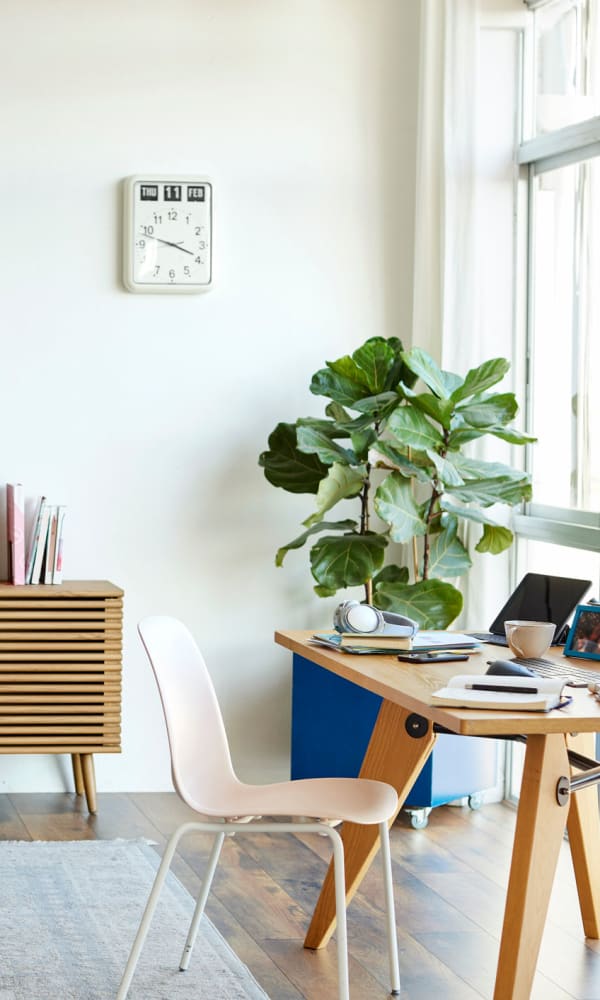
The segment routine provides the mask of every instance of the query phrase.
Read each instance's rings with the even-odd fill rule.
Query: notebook
[[[503,623],[508,620],[524,620],[554,622],[556,627],[553,643],[559,642],[563,630],[573,612],[591,586],[591,581],[567,578],[534,573],[527,573],[496,617],[487,633],[470,633],[473,637],[485,642],[498,645],[507,646]]]

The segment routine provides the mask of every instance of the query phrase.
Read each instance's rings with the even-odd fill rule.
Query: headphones
[[[407,617],[397,614],[380,610],[368,604],[362,604],[354,600],[342,603],[335,609],[333,622],[334,628],[341,633],[345,632],[394,636],[411,637],[415,635],[418,629],[418,623]]]

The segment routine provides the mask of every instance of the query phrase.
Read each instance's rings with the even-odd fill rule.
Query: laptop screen
[[[555,640],[577,605],[581,601],[591,585],[591,581],[528,573],[523,578],[490,627],[490,632],[499,635],[504,635],[504,621],[515,619],[554,622],[556,626]]]

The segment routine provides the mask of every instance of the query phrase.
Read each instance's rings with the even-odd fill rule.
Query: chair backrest
[[[213,815],[221,815],[219,804],[226,789],[237,783],[233,768],[225,729],[213,685],[204,660],[189,630],[177,619],[165,616],[153,616],[143,619],[137,627],[152,667],[160,693],[167,729],[170,749],[173,780],[177,791],[186,802],[203,812]]]

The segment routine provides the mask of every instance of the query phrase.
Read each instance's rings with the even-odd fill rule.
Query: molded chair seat
[[[183,972],[188,965],[225,835],[233,833],[263,832],[276,833],[311,832],[325,834],[332,841],[337,927],[339,999],[350,1000],[346,928],[346,901],[343,840],[327,821],[344,820],[361,824],[378,824],[383,862],[387,933],[392,995],[400,993],[400,985],[388,826],[398,811],[397,791],[386,783],[358,778],[318,778],[259,785],[244,784],[235,776],[220,710],[205,662],[189,630],[175,618],[156,616],[141,621],[138,630],[152,666],[161,698],[168,733],[174,787],[184,802],[200,815],[199,820],[182,824],[172,835],[166,848],[138,930],[116,999],[125,1000],[158,898],[180,838],[191,829],[215,833],[215,839],[179,966]],[[276,822],[254,820],[265,816],[284,819]],[[286,822],[286,817],[304,817]]]

